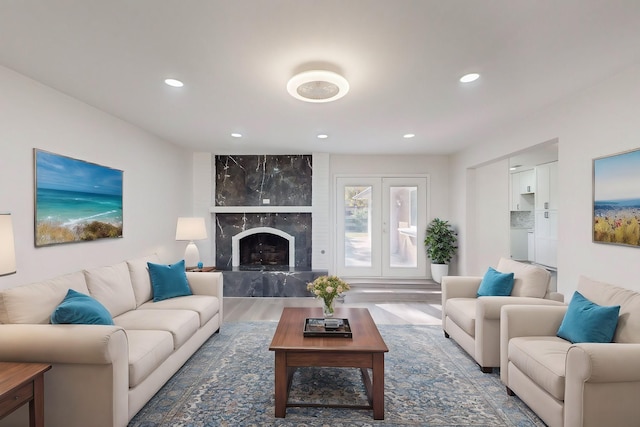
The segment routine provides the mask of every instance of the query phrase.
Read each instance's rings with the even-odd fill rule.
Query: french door
[[[423,245],[424,231],[426,227],[427,209],[427,177],[337,177],[336,182],[336,255],[336,269],[339,276],[349,277],[422,278],[426,277],[426,257]]]

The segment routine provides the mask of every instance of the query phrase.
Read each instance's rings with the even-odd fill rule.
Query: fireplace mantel
[[[211,213],[312,213],[313,207],[311,206],[277,206],[264,205],[260,206],[213,206],[209,209]]]

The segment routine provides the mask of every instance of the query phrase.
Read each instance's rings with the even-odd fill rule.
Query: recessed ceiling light
[[[306,102],[319,103],[334,101],[346,95],[349,90],[349,84],[344,77],[334,72],[322,70],[303,71],[290,79],[287,85],[287,90],[292,97]]]
[[[477,73],[470,73],[465,75],[460,78],[460,82],[467,83],[472,82],[478,79],[481,76]]]
[[[403,138],[408,139],[415,137],[415,134],[411,133],[408,133],[403,135]]]
[[[242,136],[242,134],[238,133],[231,133],[231,136],[235,138],[241,138]]]
[[[318,134],[317,137],[319,139],[324,139],[328,138],[328,135],[326,134]]]
[[[165,84],[166,84],[173,87],[179,88],[184,86],[184,83],[181,81],[176,79],[170,78],[168,78],[164,80]]]

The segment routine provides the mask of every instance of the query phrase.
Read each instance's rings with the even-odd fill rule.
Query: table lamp
[[[177,222],[176,233],[176,240],[179,241],[190,241],[189,242],[186,248],[184,258],[186,267],[193,267],[197,265],[200,260],[199,251],[193,240],[202,240],[207,238],[207,233],[204,218],[200,217],[179,217]]]
[[[14,240],[12,221],[11,214],[0,214],[0,276],[2,276],[16,273],[16,262]]]

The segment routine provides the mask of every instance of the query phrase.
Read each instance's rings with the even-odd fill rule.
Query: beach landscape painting
[[[89,241],[106,238],[121,238],[123,234],[123,171],[37,149],[34,149],[35,177],[35,246],[39,247],[58,244]]]
[[[593,242],[607,243],[640,247],[640,149],[630,151],[593,160]]]

